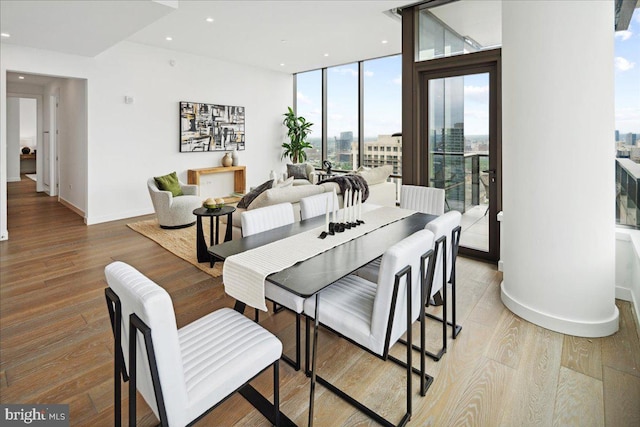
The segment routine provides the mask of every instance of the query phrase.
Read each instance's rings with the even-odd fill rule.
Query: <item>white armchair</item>
[[[164,191],[159,189],[153,177],[147,180],[148,189],[160,227],[168,229],[182,228],[191,226],[195,224],[196,218],[192,211],[202,205],[202,200],[198,194],[198,186],[180,183],[183,192],[183,196],[174,197],[170,191]]]

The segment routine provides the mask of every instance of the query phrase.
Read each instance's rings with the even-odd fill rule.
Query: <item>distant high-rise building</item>
[[[387,165],[393,165],[393,175],[402,175],[402,136],[394,137],[390,135],[379,135],[377,141],[369,142],[364,143],[364,147],[363,166],[372,168]]]
[[[615,130],[615,142],[621,141],[620,140],[620,132],[617,130]]]
[[[337,152],[351,152],[351,144],[353,141],[353,131],[348,131],[346,132],[341,132],[339,138],[336,137],[336,148]]]
[[[631,133],[626,134],[625,143],[628,145],[635,146],[637,141],[636,134],[629,132]]]

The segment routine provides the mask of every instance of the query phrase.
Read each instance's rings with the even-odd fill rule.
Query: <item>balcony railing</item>
[[[616,161],[616,223],[622,225],[640,229],[640,164],[636,163],[629,159],[619,157]]]

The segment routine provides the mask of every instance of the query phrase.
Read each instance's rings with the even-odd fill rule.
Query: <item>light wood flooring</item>
[[[113,426],[112,377],[113,344],[104,297],[104,266],[116,259],[131,264],[166,289],[171,294],[180,327],[213,310],[234,303],[223,292],[221,282],[175,256],[148,239],[127,228],[125,220],[87,227],[79,216],[47,196],[35,193],[35,183],[28,179],[8,185],[8,220],[10,240],[0,242],[0,402],[5,403],[69,403],[73,426]],[[449,340],[449,351],[439,363],[428,361],[428,370],[436,379],[426,397],[419,397],[416,380],[413,396],[414,412],[410,426],[640,426],[640,344],[629,303],[620,301],[620,331],[613,336],[599,339],[576,338],[545,330],[518,318],[502,305],[499,295],[500,273],[491,265],[459,257],[458,264],[458,313],[463,329],[457,340]],[[399,419],[403,411],[403,369],[389,362],[383,362],[324,331],[320,335],[319,373],[334,381],[391,419]],[[306,426],[309,386],[308,378],[283,363],[281,369],[281,410],[299,425]],[[319,385],[316,394],[316,426],[359,426],[375,424]],[[261,426],[269,424],[237,394],[207,416],[199,425],[214,426]],[[261,323],[281,338],[289,355],[293,348],[293,318],[289,313],[261,316]],[[154,425],[158,422],[139,396],[138,425]],[[265,394],[271,396],[271,374],[270,370],[252,383]],[[428,323],[430,342],[437,343],[439,324]],[[393,351],[402,356],[404,349],[398,345]],[[126,388],[123,392],[125,417],[127,396]]]

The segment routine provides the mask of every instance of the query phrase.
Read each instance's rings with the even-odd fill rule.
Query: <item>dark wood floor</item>
[[[86,227],[80,217],[48,196],[35,193],[35,182],[26,179],[8,185],[8,221],[10,240],[0,243],[0,401],[4,403],[69,403],[72,426],[113,426],[112,375],[113,345],[104,298],[104,266],[115,260],[128,262],[165,288],[172,297],[179,327],[213,310],[234,303],[223,292],[221,282],[175,256],[148,239],[128,229],[125,220]],[[518,426],[522,425],[559,426],[640,426],[640,345],[629,303],[620,302],[621,328],[615,336],[598,339],[583,339],[551,332],[528,323],[506,310],[498,298],[501,275],[493,266],[467,259],[458,259],[459,294],[458,311],[464,329],[440,363],[428,362],[428,371],[437,378],[425,399],[414,393],[414,413],[410,425]],[[344,386],[390,418],[399,419],[403,406],[401,369],[365,354],[327,333],[321,333],[320,373]],[[281,371],[282,410],[299,425],[306,425],[309,387],[307,378],[283,363]],[[371,421],[319,386],[316,399],[316,426],[371,425]],[[239,396],[234,396],[206,417],[199,425],[260,426],[269,424]],[[279,335],[290,354],[293,341],[293,318],[287,313],[262,316],[261,324]],[[158,423],[139,397],[138,424],[146,426]],[[269,396],[271,391],[269,372],[253,381],[255,386]],[[436,343],[439,329],[436,324],[429,324],[430,341]]]

